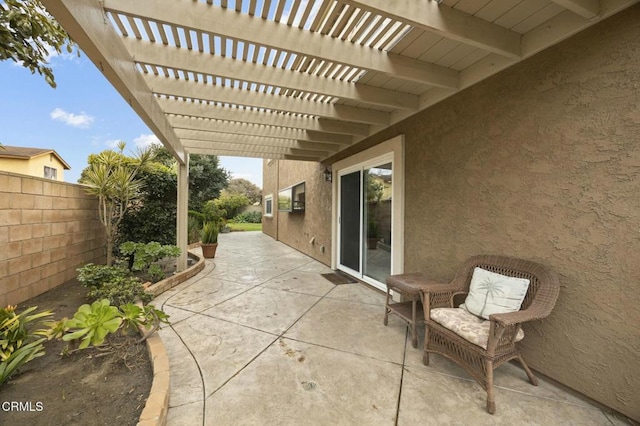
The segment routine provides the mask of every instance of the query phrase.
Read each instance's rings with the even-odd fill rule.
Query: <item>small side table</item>
[[[388,276],[386,280],[387,288],[387,294],[385,306],[384,325],[388,325],[388,318],[389,314],[395,314],[407,322],[411,332],[412,340],[412,347],[417,348],[417,338],[416,325],[424,323],[424,318],[423,309],[420,297],[420,291],[423,286],[431,281],[422,273],[408,273]],[[391,294],[392,290],[403,296],[404,301],[392,303]]]

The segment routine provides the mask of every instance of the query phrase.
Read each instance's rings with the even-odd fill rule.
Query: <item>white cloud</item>
[[[151,134],[143,134],[133,140],[136,147],[141,148],[146,148],[151,145],[154,144],[158,144],[162,143],[160,141],[155,135]]]
[[[135,150],[135,148],[139,148],[143,149],[153,144],[160,144],[159,139],[155,135],[151,134],[142,134],[133,140],[133,146],[129,143],[127,143],[126,150]],[[103,142],[108,148],[114,150],[118,149],[118,145],[125,139],[108,139]]]
[[[105,145],[111,149],[115,150],[118,149],[118,144],[122,141],[118,139],[112,140],[110,139],[105,141]]]
[[[61,121],[66,124],[73,127],[83,128],[87,128],[94,122],[94,117],[90,116],[85,113],[76,114],[67,112],[59,108],[55,108],[50,114],[51,118],[55,120]]]

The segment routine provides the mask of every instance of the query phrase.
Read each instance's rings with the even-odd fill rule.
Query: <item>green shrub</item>
[[[45,355],[43,343],[48,335],[48,328],[41,328],[50,326],[49,322],[44,319],[52,315],[52,311],[44,311],[39,313],[31,314],[38,307],[29,307],[19,314],[15,314],[15,307],[0,308],[0,384],[4,383],[17,369],[37,357]]]
[[[119,277],[111,281],[105,282],[99,287],[91,287],[88,293],[88,298],[93,301],[97,300],[106,299],[112,304],[115,305],[130,303],[134,303],[140,300],[145,303],[150,301],[154,296],[146,292],[140,279],[132,276],[125,277]]]
[[[220,206],[218,200],[210,200],[204,203],[202,213],[202,223],[209,222],[218,222],[223,219],[227,217],[227,212],[224,208]]]
[[[262,212],[244,212],[232,218],[231,222],[236,223],[262,223]]]
[[[238,215],[244,208],[250,204],[249,200],[246,195],[240,194],[231,194],[224,192],[219,198],[214,200],[214,204],[220,211],[224,211],[223,218],[225,219],[229,219]]]
[[[163,269],[159,264],[155,263],[151,265],[150,265],[147,271],[147,275],[149,276],[151,282],[154,283],[158,282],[163,279],[165,278],[165,273]]]
[[[200,236],[202,224],[198,219],[194,217],[190,214],[188,218],[188,244],[192,244],[200,241]]]
[[[176,244],[176,215],[177,177],[175,170],[162,164],[149,162],[138,172],[138,177],[144,184],[140,202],[133,204],[127,211],[118,229],[118,235],[116,247],[127,241],[134,241],[146,243],[156,241],[162,244]]]
[[[157,262],[162,259],[167,258],[175,258],[179,256],[181,251],[176,245],[162,245],[158,242],[142,243],[136,243],[129,241],[120,245],[120,253],[124,256],[129,256],[129,267],[131,271],[142,271],[145,275],[145,277],[153,282],[157,282],[164,277],[164,272]]]
[[[128,273],[127,269],[120,266],[96,265],[92,263],[89,263],[77,269],[78,274],[77,278],[83,286],[90,288],[95,287],[100,287],[103,283],[126,277]]]

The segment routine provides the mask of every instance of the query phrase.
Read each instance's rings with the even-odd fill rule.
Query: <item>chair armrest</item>
[[[531,309],[526,309],[524,310],[507,313],[494,314],[490,315],[489,319],[505,327],[519,324],[530,321],[544,318],[545,316],[539,314],[535,311]]]
[[[453,301],[453,295],[460,289],[450,283],[440,283],[433,281],[421,285],[420,291],[424,311],[425,319],[429,319],[429,313],[430,309],[444,307],[453,307],[452,303]]]

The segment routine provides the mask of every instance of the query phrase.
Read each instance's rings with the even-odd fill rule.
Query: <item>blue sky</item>
[[[135,150],[136,145],[150,143],[156,138],[148,128],[126,103],[86,56],[64,55],[50,58],[58,88],[52,89],[39,74],[32,75],[29,70],[9,61],[0,61],[0,85],[2,92],[0,99],[0,144],[53,149],[71,165],[71,170],[65,172],[65,182],[76,182],[87,163],[87,156],[112,147],[116,141],[123,140],[127,143],[127,150]],[[232,173],[232,177],[245,178],[262,188],[262,159],[232,157],[220,157],[221,165]]]

